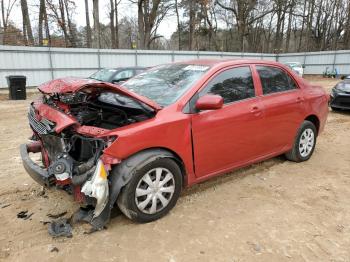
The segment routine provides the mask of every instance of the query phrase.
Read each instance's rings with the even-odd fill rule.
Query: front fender
[[[130,181],[132,177],[137,171],[153,161],[160,158],[172,158],[177,162],[182,161],[169,151],[162,149],[147,149],[131,156],[123,161],[119,164],[113,167],[109,177],[109,198],[108,202],[106,206],[100,215],[92,220],[91,223],[94,227],[98,229],[102,229],[108,222],[110,218],[111,211],[114,205],[117,200],[122,188]]]

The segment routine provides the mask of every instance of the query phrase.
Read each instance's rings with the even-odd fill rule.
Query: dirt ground
[[[73,232],[73,237],[53,239],[47,234],[47,226],[42,223],[51,220],[47,215],[68,211],[66,218],[77,208],[71,197],[60,191],[54,190],[43,191],[25,172],[21,163],[18,147],[29,137],[30,133],[26,118],[29,101],[8,101],[2,96],[0,106],[0,260],[13,261],[72,261],[83,260],[106,261],[292,261],[350,261],[350,113],[336,113],[330,112],[325,131],[319,138],[313,157],[307,162],[298,164],[286,161],[282,156],[231,173],[185,190],[174,209],[163,219],[147,224],[136,224],[121,216],[112,219],[107,229],[93,234],[85,234],[87,225],[75,225]],[[330,90],[337,80],[312,79],[319,84]],[[16,218],[21,210],[33,215],[27,220]]]

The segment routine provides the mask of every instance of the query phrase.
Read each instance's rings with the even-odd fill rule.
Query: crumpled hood
[[[63,78],[53,80],[45,83],[39,86],[38,88],[42,93],[47,94],[59,94],[72,93],[77,92],[84,88],[91,87],[101,88],[127,96],[139,101],[150,107],[157,112],[162,108],[158,104],[151,100],[145,97],[139,95],[121,87],[117,85],[105,82],[101,82],[96,80],[90,79],[85,79],[73,77],[69,77]]]

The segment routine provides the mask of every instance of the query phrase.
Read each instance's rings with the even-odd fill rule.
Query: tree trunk
[[[111,42],[111,48],[115,49],[116,47],[116,41],[115,30],[114,21],[115,15],[114,0],[110,0],[110,15],[109,13],[110,20]]]
[[[28,40],[28,44],[32,46],[34,46],[34,39],[33,35],[30,21],[29,17],[28,10],[27,0],[21,0],[21,4],[23,23],[23,29],[26,29],[23,31],[26,31],[26,39]]]
[[[45,0],[40,0],[39,15],[39,19],[38,32],[39,42],[39,46],[42,46],[43,44],[43,24],[44,20],[45,6]]]
[[[175,10],[177,19],[177,23],[178,39],[178,50],[179,50],[183,49],[181,47],[181,28],[179,14],[178,6],[178,2],[179,1],[175,0]]]
[[[287,33],[286,39],[285,52],[288,52],[289,50],[290,41],[291,31],[291,27],[293,15],[292,14],[294,7],[294,0],[290,6],[288,18]]]
[[[193,0],[188,0],[190,1],[189,8],[189,31],[188,46],[189,50],[191,50],[193,49],[194,29],[195,31],[195,1]]]
[[[152,36],[156,30],[152,32],[154,28],[157,17],[161,14],[158,13],[161,0],[154,0],[150,2],[149,0],[138,0],[138,37],[139,47],[137,48],[144,49],[150,49],[151,44],[154,39]],[[152,5],[149,4],[151,3]]]
[[[45,5],[44,12],[44,17],[45,25],[46,37],[48,41],[48,45],[51,46],[51,39],[49,26],[47,13],[46,8],[46,7]]]
[[[28,41],[27,34],[26,25],[24,19],[22,21],[22,29],[23,37],[24,45],[28,46],[26,45],[28,45]]]
[[[1,12],[3,25],[4,31],[4,38],[5,36],[6,29],[7,27],[7,23],[5,17],[5,13],[4,0],[1,0]]]
[[[69,32],[68,36],[72,47],[76,47],[77,46],[77,42],[76,31],[72,24],[71,19],[69,13],[69,6],[67,0],[64,0],[65,8],[66,12],[67,22]]]
[[[310,51],[310,42],[312,41],[311,37],[312,31],[313,17],[315,8],[315,4],[314,0],[311,0],[309,4],[308,20],[307,24],[307,28],[306,47],[306,51]],[[322,0],[320,1],[322,2]],[[322,5],[322,3],[320,4]]]
[[[64,0],[59,0],[59,4],[60,20],[58,21],[60,26],[62,30],[64,35],[65,43],[66,47],[70,46],[69,45],[69,42],[67,30],[65,16],[65,7],[63,1]]]
[[[97,48],[101,48],[101,41],[100,32],[99,15],[99,0],[93,0],[93,10],[94,28],[94,40],[97,45]]]
[[[350,49],[350,2],[347,3],[347,7],[346,16],[347,18],[345,22],[344,42],[343,45],[344,49]]]
[[[307,0],[304,0],[303,11],[302,28],[301,26],[300,35],[299,42],[297,51],[300,52],[301,50],[303,35],[305,26],[305,22],[306,10]]]
[[[144,43],[145,36],[145,32],[144,17],[143,8],[144,0],[138,0],[138,47],[136,48],[140,49],[144,49],[145,47],[145,41]]]
[[[118,0],[115,0],[114,10],[115,16],[115,48],[119,49],[119,27],[118,10],[118,6],[120,2],[120,0],[119,1],[118,3]]]
[[[91,48],[92,38],[91,34],[91,30],[89,14],[89,9],[88,0],[85,0],[85,10],[86,26],[86,37],[87,47],[90,48]]]

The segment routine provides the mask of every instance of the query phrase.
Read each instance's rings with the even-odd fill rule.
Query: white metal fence
[[[180,51],[118,50],[103,49],[67,48],[31,47],[6,46],[0,46],[0,87],[7,87],[6,76],[11,75],[25,75],[27,78],[27,86],[36,86],[51,79],[68,76],[87,77],[100,68],[108,67],[129,66],[153,66],[159,64],[201,58],[244,58],[270,60],[284,62],[300,62],[306,65],[305,74],[322,74],[327,66],[330,70],[336,67],[340,74],[350,74],[350,50],[346,51],[302,53],[280,54],[243,53]]]

